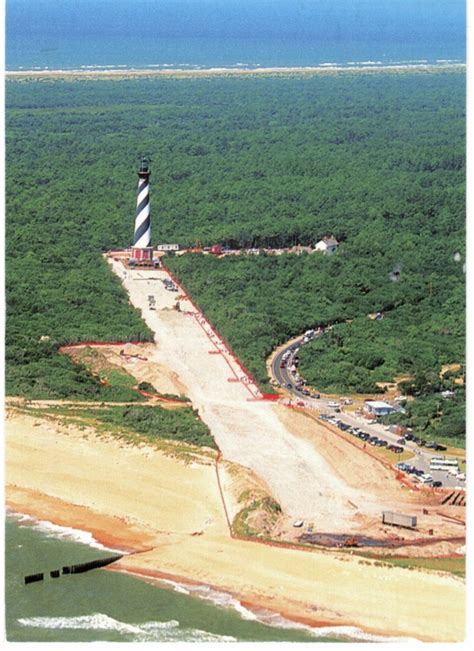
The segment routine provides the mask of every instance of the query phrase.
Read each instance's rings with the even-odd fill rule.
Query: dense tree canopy
[[[347,74],[279,78],[142,79],[118,81],[7,82],[7,352],[9,393],[91,394],[98,387],[77,368],[54,353],[58,343],[88,339],[150,338],[150,333],[100,256],[105,249],[128,246],[132,237],[137,163],[143,153],[152,157],[152,240],[237,246],[275,246],[313,243],[331,233],[342,243],[334,256],[311,255],[218,260],[185,256],[171,264],[214,323],[261,381],[265,378],[264,359],[273,346],[315,324],[336,324],[327,336],[307,347],[300,360],[306,376],[323,389],[373,390],[375,382],[405,374],[417,376],[419,396],[435,383],[421,380],[438,372],[442,363],[464,363],[464,78],[462,74]],[[367,314],[383,309],[383,321],[370,321]],[[46,334],[52,338],[47,346],[38,340]]]

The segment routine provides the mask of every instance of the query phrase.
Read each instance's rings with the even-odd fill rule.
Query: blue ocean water
[[[466,62],[466,32],[465,0],[304,0],[7,0],[6,27],[6,70],[34,69],[143,68],[174,68],[319,66],[333,64],[352,66],[367,62],[371,65],[425,63]]]

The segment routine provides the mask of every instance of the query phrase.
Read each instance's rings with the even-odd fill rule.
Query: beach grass
[[[398,566],[413,570],[419,569],[422,570],[431,570],[449,573],[462,578],[466,577],[466,566],[465,557],[445,558],[429,558],[425,557],[401,558],[386,556],[382,557],[368,552],[360,552],[356,555],[374,560],[376,564],[379,562],[385,564]]]

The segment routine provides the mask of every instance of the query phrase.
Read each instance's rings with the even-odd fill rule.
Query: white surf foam
[[[149,621],[141,623],[126,623],[102,613],[92,613],[94,614],[74,617],[35,617],[18,619],[19,624],[26,627],[35,628],[60,630],[114,631],[128,640],[136,642],[173,642],[177,641],[202,642],[214,641],[219,642],[233,642],[237,641],[234,637],[216,634],[196,629],[181,628],[177,619],[163,622],[157,621]]]
[[[60,526],[46,520],[40,520],[26,514],[9,512],[8,516],[13,517],[21,523],[25,523],[32,528],[37,530],[49,537],[75,542],[87,545],[91,547],[105,551],[109,551],[117,553],[124,553],[124,550],[107,547],[103,545],[94,538],[90,532],[84,531],[70,527]]]
[[[231,608],[239,613],[243,619],[255,621],[272,627],[304,631],[318,638],[327,637],[364,642],[409,642],[418,641],[413,638],[403,637],[390,637],[370,634],[356,627],[345,626],[313,627],[290,620],[270,611],[261,611],[257,613],[243,606],[240,601],[228,593],[217,591],[205,585],[200,586],[186,585],[168,580],[159,581],[172,586],[175,591],[190,595],[194,595],[206,600],[211,601],[214,605],[225,608]]]
[[[103,631],[109,630],[114,630],[121,633],[129,633],[136,634],[141,632],[141,629],[137,626],[121,622],[105,614],[99,613],[93,613],[95,614],[75,617],[41,617],[21,618],[17,620],[22,626],[46,629],[92,630]]]

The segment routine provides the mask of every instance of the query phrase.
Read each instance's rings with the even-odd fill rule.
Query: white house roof
[[[366,401],[366,403],[365,404],[369,406],[373,409],[394,409],[394,407],[387,403],[382,401]]]
[[[328,246],[333,246],[338,245],[338,241],[335,238],[331,237],[324,237],[322,241]]]

